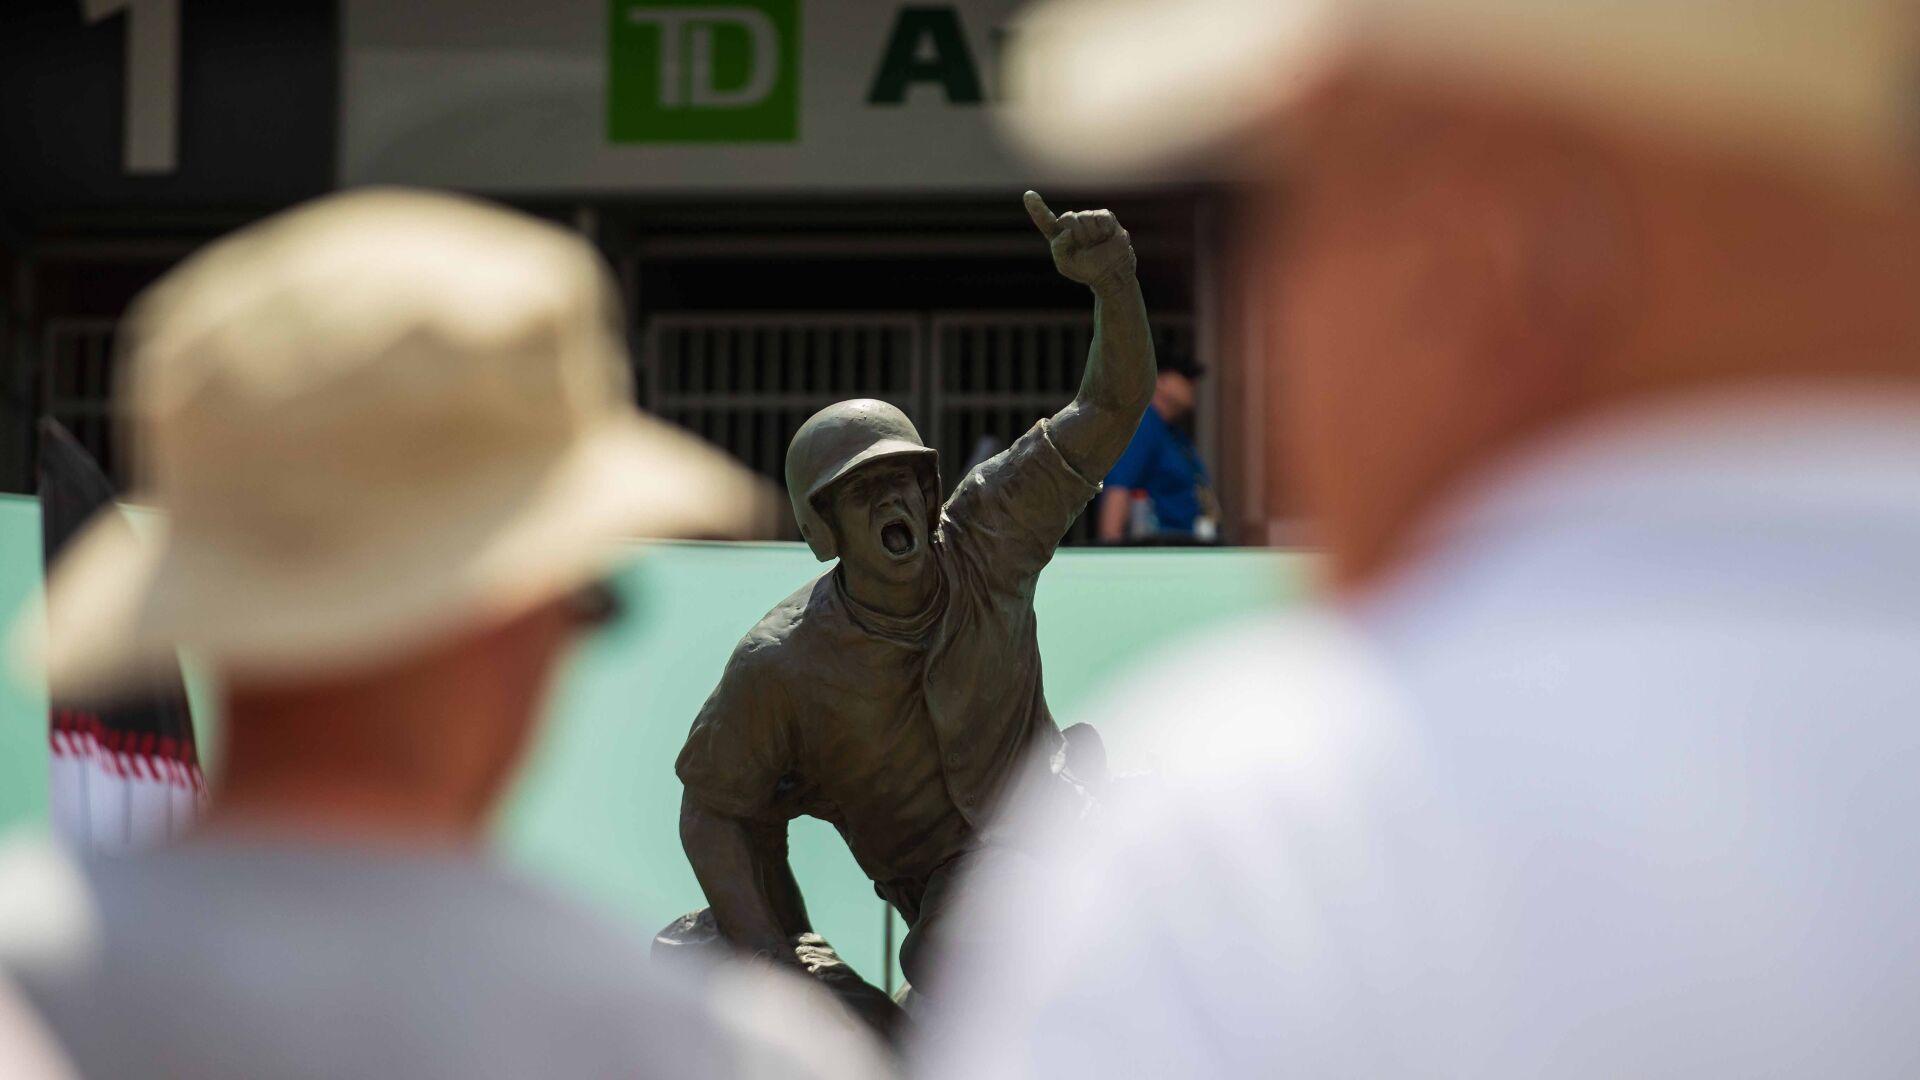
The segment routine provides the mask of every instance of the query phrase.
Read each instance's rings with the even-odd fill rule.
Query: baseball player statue
[[[929,962],[963,942],[942,938],[957,881],[1010,854],[996,841],[993,816],[1011,790],[1085,799],[1044,696],[1033,600],[1038,574],[1127,445],[1155,388],[1156,364],[1129,236],[1108,210],[1053,214],[1036,192],[1025,193],[1026,209],[1049,244],[1059,273],[1092,289],[1096,332],[1076,398],[967,475],[943,505],[937,458],[901,411],[874,399],[841,402],[817,413],[797,431],[784,471],[803,537],[820,560],[839,563],[776,606],[743,637],[694,724],[675,768],[685,787],[680,826],[684,847],[710,905],[711,927],[732,946],[808,969],[876,1025],[890,1031],[900,1014],[891,1001],[836,960],[811,928],[787,859],[787,821],[808,814],[833,823],[881,895],[908,924],[899,961],[917,996],[937,1004],[940,978]]]

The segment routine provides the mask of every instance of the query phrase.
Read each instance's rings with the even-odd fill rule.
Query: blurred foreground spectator
[[[1161,357],[1153,399],[1126,451],[1105,478],[1096,513],[1096,538],[1103,543],[1215,543],[1218,538],[1218,508],[1207,471],[1187,426],[1195,410],[1196,381],[1204,375],[1204,368],[1189,359]]]
[[[743,530],[761,500],[751,481],[715,453],[630,408],[613,292],[592,249],[571,234],[477,203],[443,196],[380,191],[334,196],[216,243],[155,286],[130,316],[125,375],[140,467],[134,497],[165,512],[164,526],[139,534],[104,518],[54,568],[41,661],[56,692],[83,698],[126,691],[171,665],[176,644],[194,650],[224,683],[227,749],[203,827],[180,845],[84,864],[99,939],[90,962],[24,973],[24,984],[85,1075],[104,1077],[860,1076],[876,1069],[864,1036],[802,984],[769,974],[721,973],[696,992],[651,977],[640,942],[484,859],[481,832],[535,732],[547,687],[569,646],[618,610],[602,579],[622,537],[717,535]]]
[[[1106,838],[1067,850],[1038,892],[1010,888],[988,910],[1006,946],[972,965],[970,1011],[933,1048],[937,1076],[1912,1076],[1920,1073],[1920,783],[1920,261],[1920,194],[1914,182],[1920,20],[1911,4],[1875,0],[1566,4],[1519,0],[1358,0],[1348,3],[1110,1],[1051,4],[1015,34],[1014,80],[1036,148],[1061,164],[1120,171],[1223,145],[1263,180],[1247,225],[1280,284],[1285,311],[1275,403],[1331,574],[1330,606],[1318,617],[1243,625],[1149,677],[1123,699],[1152,722],[1182,716],[1159,793],[1120,809]]]

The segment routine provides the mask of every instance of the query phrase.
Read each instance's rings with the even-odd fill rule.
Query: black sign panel
[[[332,187],[338,92],[338,16],[334,0],[6,0],[0,15],[0,198],[8,211],[140,208],[272,207],[308,197]]]

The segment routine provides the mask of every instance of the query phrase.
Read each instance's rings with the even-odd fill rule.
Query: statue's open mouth
[[[880,534],[881,543],[888,553],[896,558],[905,556],[912,553],[917,545],[911,529],[906,523],[896,521],[889,523],[882,527]]]

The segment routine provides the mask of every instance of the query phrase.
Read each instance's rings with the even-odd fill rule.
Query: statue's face
[[[919,472],[909,460],[895,458],[877,461],[859,468],[833,485],[824,495],[820,509],[834,532],[843,573],[890,583],[908,583],[932,566],[928,532],[928,510]]]

